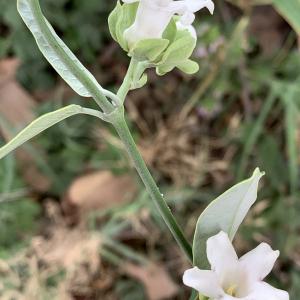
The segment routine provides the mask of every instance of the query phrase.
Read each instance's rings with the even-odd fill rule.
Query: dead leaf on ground
[[[81,177],[74,181],[70,187],[68,193],[67,201],[82,211],[90,211],[94,209],[105,209],[122,204],[132,199],[137,190],[135,179],[128,175],[115,176],[110,171],[99,171]]]
[[[10,128],[14,128],[18,130],[34,120],[35,116],[33,112],[35,105],[35,101],[18,83],[15,78],[16,72],[20,62],[14,58],[0,60],[0,117],[2,125],[0,129],[0,132],[7,141],[11,139],[16,134],[11,132]],[[38,171],[31,156],[25,150],[17,150],[17,159],[19,160],[24,177],[27,183],[36,190],[41,191],[46,191],[50,186],[49,180]]]
[[[140,281],[144,284],[149,300],[158,300],[169,299],[175,296],[177,293],[178,288],[169,275],[164,267],[158,265],[153,263],[146,266],[140,266],[128,263],[124,267],[125,273],[134,278]]]
[[[31,122],[34,118],[33,110],[35,106],[34,100],[18,83],[15,79],[15,74],[17,69],[19,65],[19,61],[15,58],[11,59],[0,60],[0,112],[3,117],[12,125],[17,127],[22,126],[26,123]]]

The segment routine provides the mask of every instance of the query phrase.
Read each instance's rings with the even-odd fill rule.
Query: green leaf
[[[198,72],[199,70],[199,64],[189,59],[187,59],[187,60],[179,62],[175,65],[174,63],[172,64],[166,64],[158,65],[156,69],[157,74],[160,76],[162,76],[171,71],[176,67],[186,74],[194,74]]]
[[[84,97],[92,97],[91,93],[86,89],[86,82],[92,83],[92,84],[101,88],[96,80],[90,72],[85,68],[71,51],[57,35],[52,27],[42,14],[38,0],[18,0],[17,3],[18,10],[25,23],[32,33],[40,50],[48,61],[58,73],[70,86],[70,87],[80,95]],[[85,73],[84,80],[82,75],[80,74]]]
[[[299,36],[300,34],[300,0],[285,0],[287,1],[279,0],[273,0],[273,4],[280,14],[282,14],[285,19],[287,20],[297,33]]]
[[[200,298],[199,295],[199,293],[195,290],[193,290],[189,298],[189,300],[196,300]]]
[[[163,64],[167,64],[171,65],[172,64],[176,65],[181,62],[184,61],[190,57],[196,45],[196,41],[187,30],[183,30],[185,31],[178,31],[176,39],[168,48],[165,52],[162,59],[161,63]]]
[[[189,59],[186,59],[188,60],[182,62],[177,65],[177,69],[178,68],[183,72],[187,74],[194,74],[198,72],[199,71],[199,67],[198,63]]]
[[[1,148],[0,149],[0,159],[1,159],[20,146],[45,130],[65,119],[74,115],[84,113],[84,108],[78,105],[70,105],[68,106],[53,112],[44,115],[37,119],[20,132],[19,134],[8,143]]]
[[[127,52],[128,50],[128,44],[124,36],[124,33],[126,29],[127,29],[134,23],[138,7],[138,3],[132,3],[128,4],[126,3],[122,5],[121,9],[118,14],[118,21],[116,24],[116,37],[118,42],[123,49]]]
[[[122,6],[120,2],[121,1],[117,1],[117,4],[113,11],[110,14],[108,18],[108,20],[109,30],[114,40],[118,42],[117,37],[117,25],[119,18],[120,13],[121,15]]]
[[[145,86],[148,80],[148,78],[147,74],[144,73],[138,81],[134,84],[133,85],[131,89],[133,90],[143,88],[141,87]]]
[[[169,40],[165,39],[146,39],[138,42],[136,44],[132,49],[130,52],[130,56],[132,56],[139,60],[147,60],[152,62],[156,60],[162,53],[167,47],[169,44]]]
[[[163,65],[158,65],[156,69],[156,73],[160,76],[162,76],[172,71],[176,66],[173,64],[161,64]]]
[[[174,18],[173,17],[167,27],[162,36],[163,39],[165,39],[169,40],[170,44],[174,41],[176,37],[177,29],[176,23]]]
[[[176,67],[177,67],[184,72],[187,71],[186,73],[190,74],[194,73],[199,70],[197,66],[196,68],[196,63],[189,60],[189,56],[190,57],[196,45],[196,40],[192,36],[189,31],[185,30],[180,30],[182,31],[177,31],[177,35],[175,40],[169,46],[164,53],[161,59],[156,68],[156,73],[161,76],[171,71]]]
[[[206,255],[206,242],[208,238],[222,231],[227,232],[232,241],[239,227],[249,210],[256,200],[259,180],[265,174],[256,169],[253,174],[252,177],[234,186],[216,199],[207,207],[201,215],[198,220],[194,237],[193,247],[194,265],[204,269],[209,267]]]

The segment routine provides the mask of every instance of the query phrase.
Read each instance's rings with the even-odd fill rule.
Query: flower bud
[[[140,61],[146,61],[154,67],[159,75],[163,75],[177,67],[186,73],[195,73],[198,69],[198,65],[189,59],[196,45],[197,36],[194,28],[192,24],[195,18],[195,12],[205,7],[213,14],[214,6],[212,0],[182,0],[178,1],[170,0],[124,0],[122,5],[119,1],[116,7],[109,17],[109,26],[112,36],[129,55]]]

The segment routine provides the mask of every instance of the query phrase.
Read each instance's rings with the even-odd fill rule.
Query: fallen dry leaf
[[[33,98],[19,85],[15,79],[15,74],[18,67],[19,63],[17,59],[11,58],[13,59],[8,59],[0,60],[0,114],[12,125],[18,127],[30,122],[34,119],[33,108],[34,110],[35,104]]]
[[[124,267],[125,273],[136,279],[140,281],[144,284],[149,300],[161,300],[170,298],[174,297],[177,293],[178,289],[176,285],[170,277],[165,268],[156,264],[152,263],[147,266],[140,266],[128,263]]]
[[[19,65],[19,60],[14,58],[8,58],[0,60],[0,82],[3,83],[8,80],[14,79],[16,71]]]
[[[116,205],[124,203],[132,199],[137,190],[137,187],[135,181],[131,176],[127,175],[116,176],[108,171],[99,171],[81,177],[74,181],[69,189],[67,198],[70,203],[82,211],[89,211],[95,209],[106,209]]]
[[[14,135],[9,129],[10,127],[18,130],[34,120],[35,116],[33,112],[35,105],[34,99],[23,89],[15,79],[16,71],[19,65],[19,60],[12,58],[10,59],[6,59],[0,60],[0,116],[3,122],[7,123],[7,128],[1,127],[0,131],[7,141],[11,139]],[[19,160],[24,178],[29,185],[33,187],[33,189],[40,191],[46,191],[50,186],[49,180],[38,171],[31,156],[25,150],[17,150],[17,159]]]

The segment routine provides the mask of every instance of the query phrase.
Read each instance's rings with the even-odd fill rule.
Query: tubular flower
[[[113,38],[130,57],[139,62],[143,62],[149,68],[156,68],[156,73],[161,76],[172,71],[175,67],[187,74],[195,74],[199,69],[198,63],[190,59],[197,43],[197,37],[195,29],[192,25],[195,19],[195,12],[205,7],[213,14],[214,8],[214,3],[210,0],[122,0],[118,0],[116,6],[109,16],[108,21],[110,32]],[[143,83],[146,77],[144,75]]]
[[[123,0],[123,2],[128,3],[140,2],[135,21],[125,32],[125,39],[127,39],[128,43],[132,45],[141,40],[156,38],[161,38],[163,33],[174,15],[180,16],[180,18],[178,26],[189,27],[193,22],[195,17],[194,13],[205,7],[209,10],[212,15],[214,8],[214,3],[210,0],[182,0],[178,1],[170,0]]]
[[[271,271],[275,262],[279,255],[279,251],[273,251],[268,244],[262,243],[257,247],[243,256],[239,260],[226,232],[221,232],[207,240],[207,257],[211,266],[211,270],[201,270],[196,267],[188,270],[184,273],[183,280],[184,284],[197,290],[202,295],[214,300],[232,300],[236,299],[245,300],[289,300],[289,294],[285,291],[277,289],[262,281]]]

